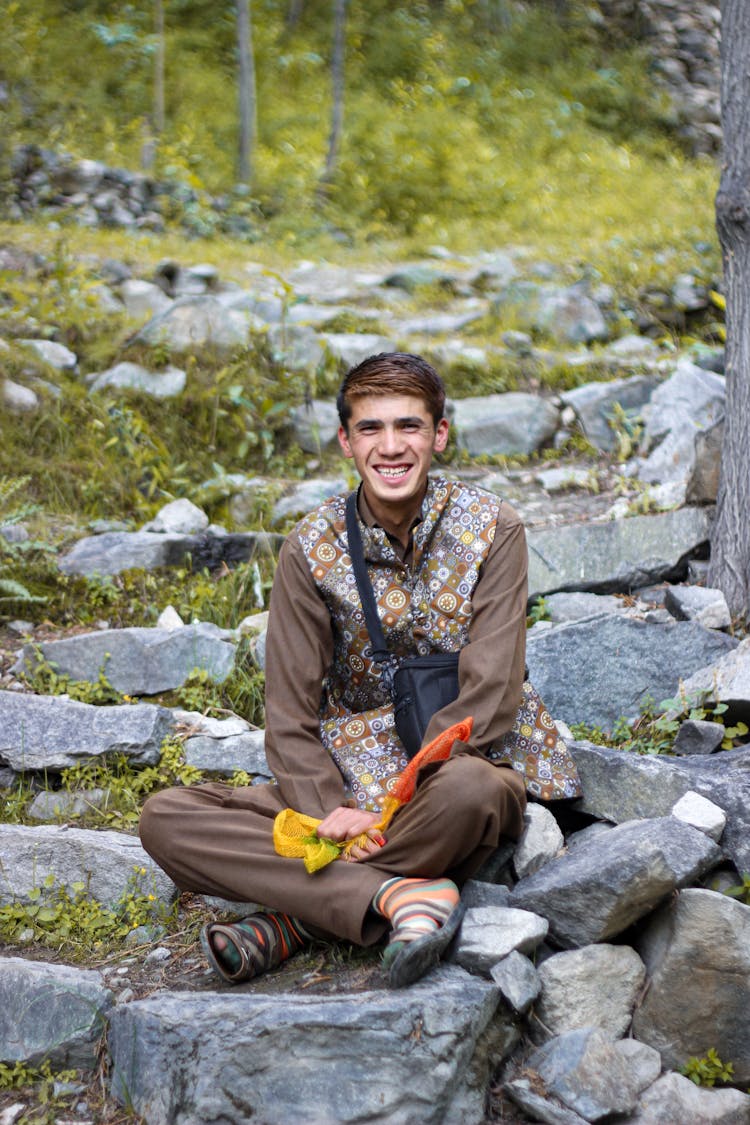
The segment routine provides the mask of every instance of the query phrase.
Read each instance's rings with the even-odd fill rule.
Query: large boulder
[[[750,1081],[750,907],[724,895],[704,889],[687,889],[650,921],[639,944],[650,978],[650,986],[634,1018],[634,1035],[659,1050],[667,1068],[679,1069],[690,1056],[702,1057],[713,1047],[721,1059],[734,1065],[734,1080],[745,1087]]]
[[[561,397],[564,404],[572,407],[587,439],[600,450],[611,452],[617,448],[617,406],[621,407],[626,419],[639,415],[657,385],[657,381],[654,377],[634,376],[626,379],[618,379],[607,382],[591,382],[563,393]]]
[[[99,972],[60,964],[51,964],[5,956],[0,973],[0,1060],[7,1063],[22,1062],[33,1068],[48,1060],[57,1067],[94,1068],[100,1043],[114,999]]]
[[[696,437],[702,431],[708,430],[723,416],[725,403],[725,377],[698,367],[687,359],[681,359],[671,377],[655,390],[651,398],[649,416],[642,443],[647,456],[636,461],[638,477],[650,483],[660,483],[677,480],[687,481],[694,469],[696,458]]]
[[[455,399],[454,429],[458,446],[473,456],[481,454],[530,454],[552,439],[559,425],[559,411],[553,404],[535,395],[520,392]]]
[[[170,306],[147,322],[132,339],[132,342],[154,346],[166,346],[174,353],[188,353],[195,350],[209,347],[221,352],[227,352],[247,346],[251,331],[259,331],[263,324],[251,313],[225,307],[212,296],[187,296],[174,301]]]
[[[303,1121],[311,1125],[351,1125],[364,1121],[394,1125],[437,1125],[441,1122],[479,1123],[483,1119],[486,1087],[490,1068],[517,1040],[518,1034],[509,1017],[496,1016],[498,989],[453,967],[442,967],[403,993],[369,992],[318,997],[300,992],[282,994],[166,993],[118,1007],[112,1015],[109,1042],[112,1057],[114,1094],[154,1125],[193,1121]]]
[[[736,648],[738,641],[724,634],[687,621],[656,624],[618,614],[608,614],[559,625],[529,637],[526,657],[530,676],[552,716],[570,724],[580,722],[610,730],[621,716],[636,718],[649,698],[657,703],[676,694],[680,681]]]
[[[619,934],[652,910],[677,888],[688,885],[720,862],[722,854],[717,845],[701,832],[672,817],[626,822],[607,832],[584,840],[567,854],[547,864],[536,873],[519,881],[510,896],[510,906],[542,915],[549,921],[551,938],[563,948],[574,948],[606,940]]]

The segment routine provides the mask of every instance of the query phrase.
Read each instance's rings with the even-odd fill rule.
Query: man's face
[[[434,452],[442,452],[447,445],[449,426],[447,419],[442,419],[436,427],[423,399],[417,396],[403,395],[372,395],[354,399],[352,412],[347,431],[341,426],[337,434],[345,457],[352,458],[364,484],[366,498],[376,516],[391,515],[394,520],[419,507],[425,492],[428,471]]]

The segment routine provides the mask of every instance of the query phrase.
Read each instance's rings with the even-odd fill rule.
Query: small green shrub
[[[701,1058],[690,1057],[685,1065],[681,1068],[681,1072],[698,1086],[707,1087],[714,1087],[717,1082],[721,1084],[732,1083],[734,1068],[731,1062],[723,1063],[714,1048],[709,1048],[706,1055]]]
[[[84,959],[120,943],[132,930],[145,925],[164,924],[175,918],[175,910],[164,906],[149,887],[146,867],[134,867],[127,889],[117,904],[111,909],[90,896],[84,882],[75,882],[68,888],[56,884],[54,874],[48,876],[27,894],[28,902],[15,902],[0,906],[0,938],[13,944],[34,941],[63,953],[73,959]]]

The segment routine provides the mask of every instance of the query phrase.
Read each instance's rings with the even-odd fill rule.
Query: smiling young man
[[[449,760],[422,768],[414,797],[396,813],[384,836],[377,827],[382,803],[408,761],[394,726],[392,703],[370,643],[352,569],[345,523],[345,496],[334,497],[299,522],[282,547],[273,589],[266,649],[266,754],[277,783],[237,789],[214,783],[169,790],[148,799],[141,821],[143,845],[181,888],[261,904],[265,909],[232,925],[211,924],[204,929],[203,944],[211,966],[223,979],[238,983],[274,967],[314,937],[332,936],[368,946],[389,937],[384,959],[391,986],[410,984],[437,960],[456,932],[462,913],[459,889],[505,837],[517,838],[522,828],[526,786],[520,773],[487,755],[515,721],[524,675],[527,553],[523,528],[513,509],[491,493],[429,474],[433,456],[446,448],[445,390],[435,370],[419,356],[389,353],[371,357],[347,373],[338,396],[340,446],[362,478],[356,503],[367,566],[388,646],[398,658],[459,650],[459,697],[432,718],[424,743],[469,715],[474,719],[471,742],[454,741]],[[317,835],[341,841],[363,836],[347,857],[309,876],[301,861],[277,855],[272,838],[273,817],[286,807],[321,820]]]

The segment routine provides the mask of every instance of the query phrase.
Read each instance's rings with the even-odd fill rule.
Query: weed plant
[[[672,753],[676,736],[682,723],[686,720],[706,720],[723,724],[725,728],[720,748],[728,751],[743,742],[750,731],[746,723],[740,721],[730,726],[725,725],[725,717],[728,710],[727,704],[711,699],[711,691],[699,692],[689,696],[681,690],[677,696],[663,701],[657,707],[651,697],[644,700],[640,717],[633,723],[622,715],[615,723],[610,733],[599,727],[582,723],[572,724],[571,729],[576,738],[583,738],[595,743],[641,754],[656,755],[667,755]]]

